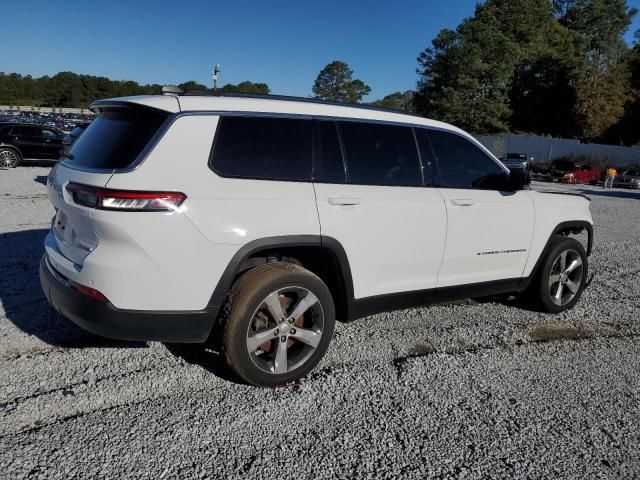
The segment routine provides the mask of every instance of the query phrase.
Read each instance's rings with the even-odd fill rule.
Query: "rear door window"
[[[411,127],[359,122],[343,121],[339,122],[347,165],[348,183],[366,185],[405,186],[422,186],[422,179],[419,158],[415,139]]]
[[[149,109],[137,108],[121,108],[117,109],[107,109],[100,113],[83,134],[73,145],[69,152],[69,156],[63,161],[74,167],[82,167],[94,169],[122,169],[132,164],[157,132],[168,117],[167,113]]]
[[[310,181],[312,172],[312,121],[308,119],[238,116],[221,116],[218,125],[210,165],[215,172],[223,176],[253,179],[265,179],[289,181]]]
[[[12,131],[12,134],[18,136],[22,137],[35,138],[42,138],[42,131],[39,127],[31,126],[15,126]]]
[[[314,122],[314,130],[313,134],[314,142],[313,175],[313,180],[318,182],[329,183],[346,183],[346,171],[341,149],[336,122],[320,120]]]

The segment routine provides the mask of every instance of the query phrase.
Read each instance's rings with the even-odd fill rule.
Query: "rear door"
[[[447,214],[447,238],[443,261],[437,284],[441,287],[520,278],[524,269],[533,235],[534,217],[534,206],[527,191],[508,191],[508,172],[475,142],[461,135],[449,131],[429,130],[428,134],[436,157],[436,170],[435,181],[445,202]]]
[[[423,175],[430,184],[428,170],[423,171],[412,127],[350,121],[316,120],[314,128],[314,183],[322,235],[337,239],[346,251],[353,279],[355,297],[360,298],[386,294],[434,288],[443,254],[446,224],[444,204],[442,198],[436,189],[423,186]]]
[[[42,127],[41,132],[42,144],[41,142],[42,154],[42,158],[49,159],[59,159],[62,147],[62,137],[58,131],[50,128]]]

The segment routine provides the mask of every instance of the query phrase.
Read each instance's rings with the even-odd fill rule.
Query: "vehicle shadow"
[[[640,200],[640,191],[633,191],[607,190],[604,189],[600,190],[594,190],[580,189],[579,191],[584,194],[588,196],[603,196],[616,198],[629,199],[635,199]]]
[[[46,186],[47,182],[47,176],[36,176],[34,179],[34,181],[41,184]]]
[[[139,348],[148,346],[143,342],[130,342],[111,340],[96,336],[83,330],[56,312],[48,303],[41,289],[39,278],[39,265],[43,250],[43,242],[48,230],[44,229],[8,232],[0,234],[0,251],[4,252],[0,259],[0,299],[6,319],[22,332],[36,337],[51,346],[80,348],[93,347],[119,348],[128,347]]]
[[[181,358],[189,364],[197,365],[209,372],[224,380],[239,384],[246,384],[232,372],[227,365],[223,355],[219,349],[208,345],[194,344],[176,344],[166,343],[165,346],[169,351],[173,355]]]

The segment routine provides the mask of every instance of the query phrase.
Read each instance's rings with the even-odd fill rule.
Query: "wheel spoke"
[[[559,281],[558,286],[556,292],[556,293],[554,296],[557,301],[560,301],[562,296],[563,290],[563,283]]]
[[[286,315],[282,308],[279,297],[279,292],[274,292],[265,299],[265,303],[272,317],[276,323],[280,323],[281,321]]]
[[[560,263],[560,269],[561,271],[565,271],[566,267],[567,251],[563,251],[560,255],[559,257]]]
[[[247,337],[247,347],[249,352],[253,353],[258,347],[266,342],[275,338],[274,333],[276,329],[274,328],[267,331],[263,331],[258,333],[251,337]]]
[[[316,332],[308,329],[296,328],[294,333],[291,334],[291,337],[315,348],[317,347],[321,339],[322,335],[320,332]]]
[[[310,308],[318,302],[317,298],[312,292],[308,292],[306,296],[299,300],[291,314],[290,317],[297,319],[303,315]]]
[[[279,374],[286,373],[288,368],[287,361],[287,342],[283,342],[278,339],[278,344],[276,354],[274,361],[274,373]]]
[[[576,294],[579,288],[579,284],[576,283],[569,279],[567,279],[565,284],[572,294]]]
[[[549,284],[550,286],[560,281],[560,274],[551,274],[549,278]]]
[[[582,262],[580,257],[575,258],[566,269],[564,273],[568,274],[569,273],[570,273],[577,268],[577,267],[582,265]]]

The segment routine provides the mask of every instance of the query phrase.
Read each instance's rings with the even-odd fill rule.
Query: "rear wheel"
[[[7,168],[14,168],[18,166],[20,162],[20,155],[14,150],[10,148],[0,148],[0,167]]]
[[[299,266],[289,263],[270,263],[254,268],[243,275],[234,285],[225,308],[223,346],[226,360],[231,369],[244,380],[251,384],[259,386],[275,386],[289,383],[305,375],[318,363],[328,348],[333,332],[335,320],[334,304],[330,292],[319,277]]]
[[[584,248],[581,243],[572,238],[557,236],[551,246],[534,283],[531,287],[531,292],[544,311],[552,313],[558,313],[572,308],[579,299],[585,287],[588,269],[588,262]]]

